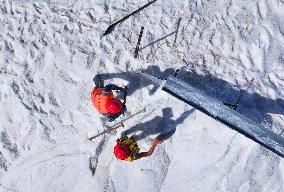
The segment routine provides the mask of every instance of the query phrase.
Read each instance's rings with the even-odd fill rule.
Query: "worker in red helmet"
[[[146,157],[151,156],[155,149],[158,144],[162,143],[162,141],[157,139],[157,138],[153,140],[151,148],[146,152],[140,152],[140,149],[137,143],[133,137],[128,138],[127,136],[123,136],[123,137],[116,140],[117,143],[115,147],[114,148],[114,153],[115,155],[118,159],[128,161],[132,161],[137,160],[143,157]]]
[[[103,81],[100,75],[96,75],[93,80],[94,81],[96,86],[93,89],[91,93],[91,99],[94,106],[97,110],[100,113],[106,117],[109,122],[113,121],[122,114],[126,111],[126,104],[127,86],[124,88],[118,86],[113,84],[109,84],[105,86]],[[113,95],[113,90],[118,91],[124,91],[123,102],[115,98],[114,93]]]

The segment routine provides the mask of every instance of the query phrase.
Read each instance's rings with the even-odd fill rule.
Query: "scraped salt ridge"
[[[246,90],[251,80],[255,79],[240,104],[239,111],[278,134],[283,133],[284,81],[284,3],[280,1],[265,0],[253,1],[158,1],[145,10],[121,24],[106,38],[100,39],[101,35],[110,24],[139,7],[148,1],[93,1],[81,0],[17,1],[5,0],[0,2],[0,133],[0,191],[87,191],[240,191],[284,191],[284,175],[283,160],[260,146],[196,110],[181,124],[177,126],[176,132],[173,136],[158,147],[152,157],[129,163],[117,161],[112,154],[112,147],[120,132],[114,133],[90,142],[86,138],[87,131],[100,131],[104,129],[102,121],[93,108],[89,98],[89,92],[92,88],[92,78],[97,73],[120,74],[124,79],[116,78],[108,83],[128,84],[127,79],[136,79],[129,71],[147,68],[154,73],[160,73],[169,68],[175,69],[187,66],[190,72],[185,78],[215,97],[233,102],[241,89]],[[129,127],[135,124],[150,121],[157,116],[162,117],[162,108],[171,107],[175,119],[190,108],[179,101],[159,91],[152,94],[152,86],[143,81],[131,84],[134,88],[128,99],[128,111],[132,114],[141,110],[145,105],[148,111],[156,103],[158,107],[150,116],[144,117],[142,112],[127,122]],[[133,53],[142,24],[145,28],[140,47],[145,47],[140,53],[139,61],[133,59]],[[142,150],[147,150],[154,135],[149,135],[145,140],[139,141]],[[89,167],[91,157],[98,160],[94,177]],[[177,22],[181,18],[180,27],[174,44]],[[153,65],[158,66],[161,72],[157,71]],[[156,44],[148,45],[160,39]]]

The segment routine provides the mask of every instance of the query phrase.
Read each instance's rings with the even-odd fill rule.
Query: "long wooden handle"
[[[158,0],[154,0],[150,2],[138,9],[129,14],[116,22],[110,25],[106,30],[102,36],[102,37],[111,33],[118,24],[125,21],[126,20],[131,16],[141,11],[150,5],[157,1]]]
[[[121,127],[125,127],[123,123],[120,123],[120,124],[109,129],[104,130],[103,132],[99,133],[98,134],[93,136],[88,139],[91,140],[106,133],[110,132],[117,129]]]

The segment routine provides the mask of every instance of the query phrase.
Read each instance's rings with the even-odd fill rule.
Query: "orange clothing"
[[[108,115],[109,113],[106,108],[105,106],[107,101],[108,101],[115,98],[112,92],[107,92],[102,88],[97,88],[95,87],[91,93],[91,99],[94,106],[96,108],[98,112],[104,115]]]

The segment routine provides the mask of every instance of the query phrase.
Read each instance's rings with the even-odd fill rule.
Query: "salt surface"
[[[144,69],[166,78],[178,68],[191,66],[189,71],[179,77],[191,82],[209,94],[221,100],[234,102],[238,95],[240,88],[246,90],[251,80],[255,79],[251,87],[246,91],[238,109],[243,114],[277,133],[282,132],[284,123],[279,117],[284,115],[284,72],[284,49],[283,22],[284,6],[282,1],[263,0],[259,1],[160,1],[121,24],[108,36],[101,39],[104,30],[112,23],[148,2],[136,1],[83,0],[17,1],[6,0],[0,2],[0,132],[0,191],[8,192],[57,191],[200,191],[284,191],[283,159],[263,148],[241,135],[196,110],[187,117],[182,124],[176,124],[176,133],[157,148],[152,157],[129,163],[122,162],[115,159],[112,150],[114,143],[120,132],[100,137],[91,142],[87,140],[87,133],[104,130],[103,123],[90,102],[90,92],[93,86],[92,77],[98,73],[107,73],[108,82],[128,85],[131,91],[127,101],[129,114],[134,114],[146,107],[144,111],[127,121],[127,129],[137,125],[145,128],[145,124],[156,117],[160,120],[149,124],[155,129],[164,124],[163,109],[170,107],[173,113],[171,119],[175,120],[191,108],[178,100],[154,88],[151,84],[135,76],[131,71]],[[133,55],[141,26],[145,27],[143,36],[138,60],[134,60]],[[148,150],[155,133],[139,141],[142,150]],[[97,161],[94,177],[90,168],[90,159]],[[174,43],[177,23],[181,17],[180,27]]]

